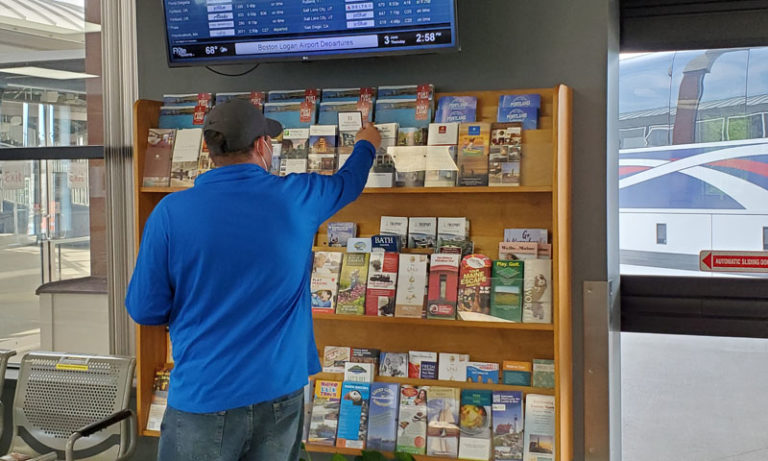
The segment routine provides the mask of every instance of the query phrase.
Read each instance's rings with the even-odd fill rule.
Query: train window
[[[768,250],[768,227],[763,227],[762,232],[763,230],[763,251]]]
[[[698,120],[696,121],[695,142],[697,143],[718,142],[723,141],[725,132],[725,118],[716,118],[718,119]]]
[[[670,75],[674,54],[669,52],[634,55],[623,55],[621,61],[632,64],[620,66],[619,90],[620,94],[620,111],[619,128],[621,133],[636,133],[641,131],[646,138],[651,137],[651,146],[669,145],[668,137],[670,122]],[[638,139],[634,134],[626,137],[622,134],[622,148],[631,148],[646,147],[645,140]],[[651,135],[649,126],[666,128],[664,132],[659,131]]]
[[[620,148],[625,149],[646,147],[645,131],[645,127],[637,127],[639,128],[619,129]]]
[[[768,46],[761,48],[754,48],[749,50],[749,60],[747,76],[747,113],[763,113],[767,111],[768,103]]]
[[[727,121],[727,127],[726,132],[727,136],[727,140],[738,140],[764,137],[763,114],[751,114],[743,116],[737,116],[729,117]]]
[[[667,227],[665,223],[656,223],[656,243],[666,245],[667,243]]]
[[[669,144],[669,134],[670,130],[669,126],[653,126],[649,128],[649,132],[646,141],[646,146],[664,146]]]
[[[768,137],[768,113],[763,113],[762,115],[763,121],[762,125],[763,127],[763,137]]]

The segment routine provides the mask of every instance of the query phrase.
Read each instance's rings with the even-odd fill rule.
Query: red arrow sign
[[[702,251],[700,254],[700,271],[730,272],[768,272],[768,252],[754,252],[746,251],[742,252],[728,251]]]

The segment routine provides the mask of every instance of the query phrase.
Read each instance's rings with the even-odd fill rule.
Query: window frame
[[[707,277],[684,277],[629,275],[621,275],[621,332],[629,332],[755,338],[768,338],[768,284],[765,277],[745,278]]]
[[[69,160],[92,159],[104,159],[104,146],[100,145],[87,145],[85,146],[57,146],[35,147],[20,147],[0,148],[0,161],[33,160]]]

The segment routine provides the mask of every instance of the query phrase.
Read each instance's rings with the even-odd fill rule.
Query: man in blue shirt
[[[204,134],[212,159],[217,168],[198,177],[193,188],[165,196],[154,209],[145,226],[136,266],[126,297],[127,310],[136,322],[147,325],[169,325],[175,365],[171,375],[168,406],[162,425],[158,457],[160,461],[222,460],[295,461],[298,456],[303,423],[303,390],[309,376],[321,370],[314,339],[309,284],[314,236],[318,226],[360,195],[382,138],[370,123],[357,133],[354,153],[335,175],[297,174],[280,177],[269,174],[272,156],[271,138],[279,135],[283,128],[246,101],[235,100],[215,106],[205,119]]]

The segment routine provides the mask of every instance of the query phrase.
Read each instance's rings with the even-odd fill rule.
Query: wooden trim
[[[363,194],[407,194],[411,195],[418,194],[456,194],[479,193],[495,194],[504,193],[551,193],[554,189],[550,186],[507,186],[493,187],[490,186],[486,187],[409,187],[387,188],[368,188],[364,189]],[[166,194],[186,190],[190,187],[140,187],[139,191],[143,193],[162,193]]]
[[[323,446],[319,445],[305,444],[306,451],[310,452],[347,455],[354,456],[360,456],[363,450],[357,449]],[[450,458],[421,455],[413,455],[416,461],[455,461],[457,458]],[[388,459],[394,459],[394,453],[388,452],[384,452],[383,455]]]
[[[316,322],[320,321],[343,322],[378,324],[425,325],[436,326],[448,328],[481,328],[505,330],[516,330],[531,331],[554,332],[554,325],[550,324],[514,323],[453,320],[426,319],[395,317],[387,317],[365,316],[337,314],[316,314],[312,316]]]
[[[437,380],[421,379],[398,377],[375,376],[375,382],[395,383],[403,385],[422,386],[434,386],[449,387],[462,389],[480,389],[497,391],[501,390],[512,391],[520,391],[526,394],[554,395],[556,390],[547,388],[537,388],[529,386],[519,386],[500,384]],[[343,381],[344,373],[318,373],[311,378],[316,380]]]
[[[399,254],[424,254],[429,255],[434,253],[434,248],[401,248]],[[346,247],[315,246],[313,246],[312,252],[320,251],[331,252],[346,252]],[[360,235],[360,237],[367,237],[364,235]]]
[[[573,405],[572,360],[572,320],[571,303],[572,295],[571,262],[571,231],[572,227],[571,206],[572,198],[571,194],[572,90],[564,85],[559,85],[555,88],[556,94],[556,122],[553,142],[556,147],[553,184],[555,184],[553,209],[553,227],[559,231],[553,237],[553,255],[554,261],[553,282],[555,289],[555,308],[553,314],[555,322],[556,402],[557,440],[557,458],[564,461],[573,459]]]
[[[149,129],[157,126],[159,118],[159,110],[162,105],[160,101],[139,100],[134,103],[134,154],[133,167],[134,189],[134,220],[135,250],[137,255],[138,253],[141,237],[145,222],[145,218],[142,214],[147,214],[152,210],[146,210],[142,203],[141,188],[144,166],[144,157],[147,147]]]
[[[171,193],[186,190],[191,188],[189,187],[164,187],[160,186],[152,187],[147,187],[142,186],[138,189],[142,193],[156,193],[167,194]]]
[[[147,326],[137,325],[136,333],[137,361],[136,371],[137,375],[137,412],[139,431],[143,433],[146,429],[152,397],[155,372],[166,362],[166,341],[165,326]]]
[[[489,186],[487,187],[422,187],[382,188],[368,188],[363,191],[363,194],[448,194],[497,193],[547,193],[552,192],[552,186]]]
[[[137,412],[139,432],[145,434],[151,401],[155,370],[165,361],[165,354],[166,348],[164,327],[157,327],[136,325],[137,387]],[[148,139],[147,135],[149,128],[157,126],[161,103],[157,101],[139,100],[134,105],[134,148],[133,167],[134,189],[134,210],[135,252],[138,253],[141,238],[146,218],[151,211],[148,207],[139,189],[143,175],[144,155],[146,151]]]
[[[159,438],[161,434],[160,431],[155,431],[146,429],[140,432],[142,436],[151,437],[155,437]]]

